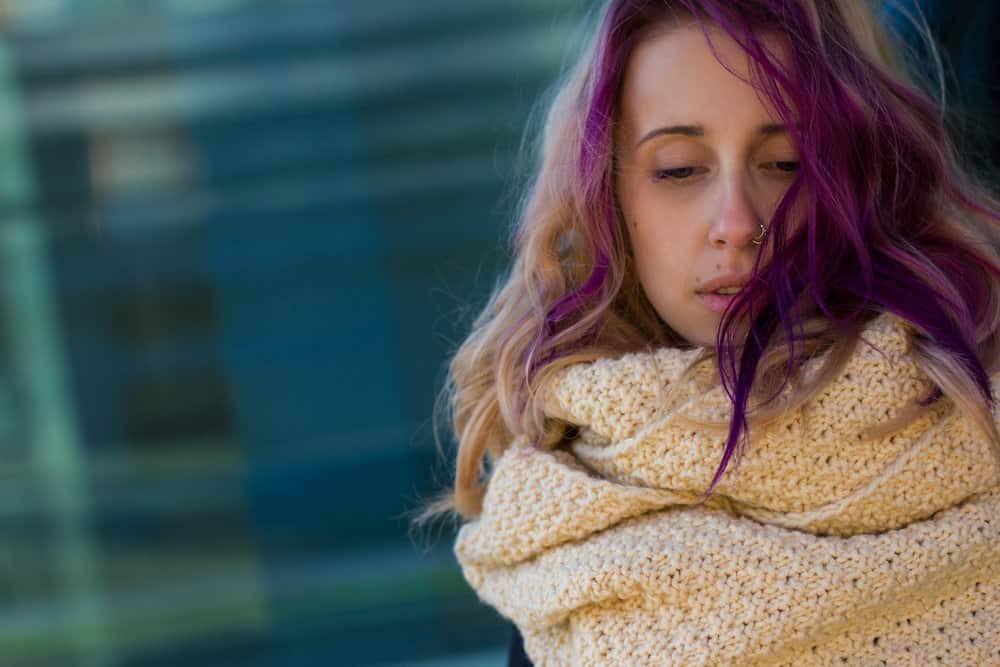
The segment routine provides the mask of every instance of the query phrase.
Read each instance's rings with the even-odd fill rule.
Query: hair
[[[684,20],[719,27],[749,55],[751,83],[784,121],[799,154],[800,168],[769,222],[763,244],[770,244],[770,260],[762,266],[762,244],[749,283],[723,315],[714,348],[703,348],[684,373],[713,362],[733,406],[719,467],[701,499],[710,495],[735,452],[738,461],[747,446],[747,432],[805,403],[836,376],[856,347],[863,324],[889,310],[913,326],[910,354],[935,387],[896,422],[914,417],[944,395],[962,410],[1000,453],[990,375],[1000,370],[1000,205],[988,186],[962,164],[946,124],[943,102],[926,91],[934,82],[918,78],[903,41],[879,23],[872,8],[857,0],[609,0],[583,56],[562,81],[545,118],[539,169],[524,197],[512,241],[513,261],[451,359],[434,414],[448,418],[458,445],[452,486],[424,505],[413,523],[420,524],[445,513],[470,519],[480,514],[492,462],[517,438],[542,448],[573,438],[573,426],[542,413],[542,390],[557,371],[571,364],[666,346],[690,346],[655,311],[638,282],[624,222],[615,200],[613,138],[628,55],[649,28]],[[761,40],[764,31],[784,35],[789,55],[780,61]],[[804,360],[826,353],[821,370],[808,384],[797,373]],[[937,52],[924,22],[919,32],[937,62]]]

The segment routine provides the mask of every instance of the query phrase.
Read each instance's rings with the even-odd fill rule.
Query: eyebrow
[[[672,134],[695,137],[701,137],[705,135],[705,129],[703,125],[699,124],[691,125],[679,125],[667,126],[654,129],[648,132],[636,143],[635,148],[637,148],[645,142],[656,137],[664,135]],[[787,132],[787,127],[785,124],[773,123],[766,123],[759,125],[755,133],[761,136],[768,136],[780,133]]]

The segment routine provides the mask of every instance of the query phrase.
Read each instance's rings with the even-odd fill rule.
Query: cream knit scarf
[[[887,312],[866,325],[859,346],[840,375],[808,404],[759,435],[752,433],[749,449],[736,469],[732,461],[707,505],[693,505],[717,469],[726,433],[691,427],[683,418],[725,419],[730,404],[721,386],[692,382],[664,405],[659,397],[698,350],[664,349],[572,366],[559,374],[546,395],[546,413],[579,426],[580,436],[567,449],[535,450],[517,438],[494,464],[481,516],[461,527],[454,549],[465,577],[481,599],[518,625],[535,666],[674,665],[1000,665],[1000,468],[986,441],[945,397],[928,412],[889,435],[865,438],[866,429],[889,419],[932,386],[908,357],[908,324]]]

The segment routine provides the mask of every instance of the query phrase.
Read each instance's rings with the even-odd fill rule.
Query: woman
[[[537,665],[1000,664],[1000,444],[994,395],[1000,381],[998,202],[961,169],[934,105],[915,85],[872,15],[859,0],[610,0],[589,48],[553,103],[545,127],[542,162],[518,226],[513,267],[451,362],[448,390],[458,445],[455,485],[420,518],[451,509],[465,519],[454,548],[464,574],[481,599],[515,622],[529,658]]]

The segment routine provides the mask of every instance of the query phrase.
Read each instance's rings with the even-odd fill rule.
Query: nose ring
[[[760,222],[760,227],[761,231],[760,236],[754,239],[751,239],[751,243],[755,245],[760,245],[764,236],[766,232],[766,228],[764,224]]]

